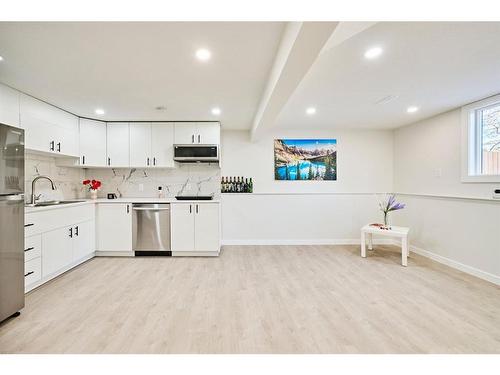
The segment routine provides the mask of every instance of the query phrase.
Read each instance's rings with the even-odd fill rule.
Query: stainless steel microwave
[[[207,162],[207,163],[219,161],[219,145],[211,145],[189,144],[185,145],[177,144],[174,147],[174,160],[178,162],[188,163],[203,162]]]

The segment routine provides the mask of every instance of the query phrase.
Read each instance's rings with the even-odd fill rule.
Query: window
[[[463,167],[462,180],[466,182],[500,182],[500,96],[496,96],[464,107],[462,112],[463,120],[463,130],[462,134],[463,140]]]

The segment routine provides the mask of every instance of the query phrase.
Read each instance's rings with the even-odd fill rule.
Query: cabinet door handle
[[[156,166],[156,159],[154,156],[153,161],[153,165]]]
[[[110,166],[110,157],[108,157],[108,166]]]
[[[147,161],[147,166],[150,166],[150,159],[148,156]]]
[[[60,152],[61,152],[61,145],[60,141],[57,145],[57,151]]]
[[[193,133],[192,135],[192,143],[194,143],[194,139],[195,135]]]
[[[24,227],[29,227],[35,225],[32,223],[28,223],[30,224],[25,224]]]
[[[198,143],[202,142],[201,141],[201,137],[198,133]]]
[[[55,141],[51,141],[50,144],[50,151],[54,151],[55,149]]]
[[[76,226],[75,229],[75,235],[78,236],[79,236],[79,226]]]
[[[73,238],[73,228],[70,228],[69,231],[69,237],[72,238]]]
[[[32,271],[28,272],[28,273],[24,275],[26,277],[34,273],[34,271]]]
[[[85,156],[82,156],[82,165],[86,164],[85,163]]]
[[[196,204],[196,211],[197,215],[199,211],[198,207],[198,204]]]
[[[191,214],[192,212],[192,206],[190,203],[189,208]]]
[[[25,248],[24,252],[30,251],[34,249],[34,247],[30,247],[26,249]]]
[[[130,209],[129,210],[129,205],[127,205],[126,208],[127,211],[125,212],[129,213]]]

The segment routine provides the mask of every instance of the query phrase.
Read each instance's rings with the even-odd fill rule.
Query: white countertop
[[[48,206],[41,206],[35,207],[25,206],[25,213],[36,212],[48,210],[59,209],[67,207],[71,207],[90,204],[109,203],[186,203],[190,204],[197,203],[195,204],[214,203],[220,203],[220,199],[206,200],[178,200],[173,197],[165,198],[123,197],[125,198],[109,199],[103,198],[99,198],[95,200],[89,199],[75,199],[75,203],[70,203]]]

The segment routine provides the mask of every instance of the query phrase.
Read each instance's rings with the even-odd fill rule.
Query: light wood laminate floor
[[[364,259],[359,256],[359,246],[230,246],[224,248],[219,258],[96,258],[67,273],[27,295],[25,308],[20,317],[8,321],[0,326],[0,352],[5,353],[500,353],[500,287],[412,254],[407,268],[400,266],[400,249],[390,246],[378,246]]]

